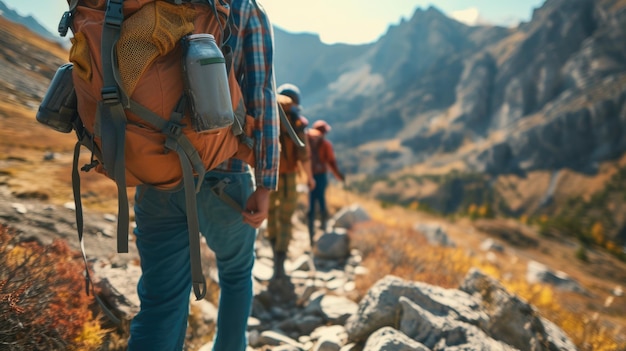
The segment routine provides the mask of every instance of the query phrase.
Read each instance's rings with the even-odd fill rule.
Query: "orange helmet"
[[[318,120],[314,122],[312,128],[316,129],[323,133],[324,134],[328,133],[331,129],[330,125],[325,121],[323,120]]]

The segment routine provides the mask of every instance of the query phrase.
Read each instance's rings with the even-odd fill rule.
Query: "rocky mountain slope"
[[[562,217],[580,231],[589,231],[594,222],[602,222],[612,240],[626,244],[626,223],[620,213],[624,203],[615,188],[623,168],[626,140],[626,2],[617,0],[549,0],[533,12],[532,20],[515,28],[470,27],[452,20],[435,8],[417,9],[413,17],[393,27],[375,44],[357,47],[364,50],[358,57],[337,51],[333,54],[339,64],[326,72],[324,66],[309,62],[294,75],[278,66],[278,78],[292,77],[296,84],[304,84],[308,73],[314,72],[326,86],[306,87],[316,93],[310,102],[304,93],[306,115],[313,120],[321,118],[330,121],[334,128],[329,137],[335,145],[341,166],[353,176],[355,188],[367,193],[375,193],[380,200],[407,205],[418,203],[438,212],[455,213],[466,211],[472,204],[489,206],[497,215]],[[297,43],[292,43],[288,52],[281,52],[284,61],[298,62]],[[315,48],[328,54],[333,48],[318,43]]]
[[[314,93],[314,99],[308,102],[308,114],[311,119],[325,118],[337,127],[330,137],[342,150],[340,157],[352,172],[384,173],[424,161],[433,160],[440,154],[455,153],[466,169],[497,174],[545,169],[571,168],[582,171],[594,171],[595,163],[621,156],[626,149],[624,143],[626,52],[624,45],[626,15],[624,2],[609,0],[549,0],[535,11],[530,22],[511,29],[496,27],[470,27],[450,19],[434,7],[416,10],[412,18],[392,27],[379,41],[371,45],[355,47],[352,51],[317,44],[314,50],[323,49],[326,56],[330,51],[340,66],[308,61],[297,69],[277,66],[278,80],[290,80],[303,86],[305,104],[308,90]],[[290,42],[288,50],[280,51],[283,62],[301,62],[297,43]],[[382,160],[375,164],[361,162],[364,157]],[[311,86],[307,78],[326,86]],[[364,52],[354,57],[357,48]],[[313,46],[310,42],[306,47],[311,51]]]

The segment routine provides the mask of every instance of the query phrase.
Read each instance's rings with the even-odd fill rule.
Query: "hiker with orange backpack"
[[[244,351],[247,346],[246,329],[252,301],[252,275],[256,230],[267,217],[270,191],[276,189],[278,178],[278,120],[273,71],[273,36],[270,23],[263,9],[253,0],[232,0],[230,14],[238,31],[232,33],[228,44],[232,47],[234,54],[232,67],[244,91],[245,103],[248,113],[254,117],[263,130],[256,133],[254,179],[249,164],[234,158],[221,164],[198,181],[203,182],[197,203],[200,231],[216,256],[220,290],[217,325],[213,346],[213,351]],[[184,344],[189,306],[189,295],[192,282],[189,270],[189,243],[187,239],[186,202],[182,191],[168,192],[138,187],[135,208],[137,226],[135,230],[142,268],[142,278],[137,286],[142,308],[131,324],[129,350],[181,350]],[[241,211],[235,210],[227,198],[243,205]]]
[[[328,213],[327,213],[325,193],[328,182],[327,173],[329,169],[337,180],[344,182],[345,178],[338,168],[332,144],[325,137],[331,129],[330,125],[324,120],[317,120],[307,132],[307,138],[311,154],[311,165],[316,187],[309,192],[309,198],[308,227],[311,247],[314,246],[315,231],[314,222],[316,215],[316,204],[319,205],[320,217],[320,229],[325,232]]]
[[[78,238],[82,249],[84,232],[79,170],[87,172],[93,169],[115,181],[118,197],[117,245],[120,253],[128,252],[130,215],[127,187],[136,187],[134,210],[136,225],[134,231],[142,272],[137,288],[141,309],[131,322],[128,350],[183,350],[186,334],[190,292],[199,300],[206,296],[206,280],[202,272],[200,234],[215,253],[219,277],[220,296],[213,351],[244,351],[247,346],[246,329],[252,301],[252,274],[256,230],[268,216],[269,193],[277,188],[279,163],[278,112],[274,83],[272,26],[263,9],[253,0],[213,1],[185,0],[167,1],[145,0],[68,0],[69,10],[64,13],[58,27],[61,37],[73,32],[69,62],[59,67],[36,114],[37,121],[63,133],[76,132],[72,177]],[[80,151],[83,146],[92,152],[89,163],[79,168]],[[86,254],[83,249],[87,293],[93,292]],[[105,313],[117,326],[122,324],[100,299],[96,298]]]
[[[297,199],[296,178],[299,170],[304,171],[309,189],[313,189],[315,185],[311,167],[305,132],[308,122],[305,117],[300,114],[300,90],[294,84],[283,84],[277,90],[277,99],[287,118],[287,121],[281,121],[280,143],[281,147],[278,189],[270,194],[270,203],[267,228],[267,236],[272,246],[274,265],[273,281],[285,278],[284,264],[292,237],[293,225],[291,220],[296,209]],[[305,143],[298,146],[292,137],[288,135],[286,123],[290,123],[299,139]]]

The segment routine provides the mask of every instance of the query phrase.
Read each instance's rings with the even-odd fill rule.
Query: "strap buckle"
[[[123,20],[123,0],[108,0],[107,4],[107,8],[105,14],[105,24],[112,26],[121,27]]]
[[[70,25],[72,21],[72,12],[68,11],[66,11],[62,16],[59,23],[57,28],[58,32],[61,37],[65,37],[67,34],[70,27]]]
[[[167,133],[168,135],[176,137],[180,136],[182,133],[182,131],[183,125],[171,122],[166,126]]]
[[[115,86],[106,86],[108,87],[104,87],[101,89],[101,93],[102,99],[104,104],[109,105],[117,104],[120,103],[120,95],[119,88]]]

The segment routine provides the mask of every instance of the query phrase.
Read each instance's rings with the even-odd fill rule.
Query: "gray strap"
[[[115,44],[118,40],[123,20],[123,0],[108,0],[102,32],[101,46],[102,72],[103,76],[102,101],[99,105],[102,145],[103,161],[106,171],[116,182],[118,194],[117,250],[121,253],[128,253],[129,220],[129,211],[128,198],[126,186],[125,147],[126,117],[124,109],[121,103],[121,93],[116,81],[114,72],[117,66],[115,59]]]
[[[294,142],[297,146],[301,148],[305,147],[305,146],[304,142],[300,139],[295,131],[280,104],[277,104],[280,118],[282,122],[286,129],[289,136]]]
[[[206,294],[206,282],[202,270],[200,248],[200,234],[197,207],[196,193],[200,190],[205,173],[204,165],[197,150],[183,133],[181,122],[184,115],[185,98],[181,98],[171,115],[170,121],[167,121],[143,106],[132,100],[129,101],[131,110],[145,121],[162,132],[166,135],[165,148],[177,152],[183,175],[183,185],[185,196],[189,241],[191,273],[193,290],[197,300],[203,299]],[[194,168],[198,176],[197,186],[194,183]]]
[[[243,207],[225,192],[225,188],[227,184],[226,182],[222,180],[212,187],[211,186],[211,191],[220,199],[227,204],[232,208],[239,213],[243,213]]]
[[[176,140],[168,136],[166,143],[173,147],[178,154],[183,172],[183,178],[186,206],[190,256],[190,261],[193,289],[197,300],[203,299],[206,294],[206,281],[202,272],[200,248],[200,234],[198,218],[196,196],[194,190],[194,179],[193,170],[189,161],[185,154],[185,152]],[[203,178],[199,178],[198,183],[202,182]]]
[[[79,0],[70,0],[69,3],[69,11],[74,11],[76,8],[78,4]]]
[[[117,251],[121,253],[128,253],[129,224],[130,220],[129,215],[129,208],[125,174],[125,130],[126,122],[124,110],[120,104],[109,106],[103,103],[100,103],[101,130],[103,162],[104,166],[111,165],[107,167],[107,172],[116,182],[118,194],[118,211],[117,234]]]
[[[72,171],[72,184],[75,207],[75,212],[78,237],[85,266],[85,272],[86,294],[89,295],[89,290],[91,281],[88,269],[88,265],[83,242],[83,231],[84,227],[81,195],[80,182],[80,178],[78,170],[78,162],[80,154],[81,143],[79,141],[75,144]]]
[[[155,113],[133,100],[129,101],[131,111],[155,128],[163,133],[172,137],[180,146],[185,155],[190,161],[194,170],[198,175],[198,179],[203,179],[205,172],[205,166],[197,150],[186,136],[182,132],[182,126],[180,123],[184,115],[184,111],[185,99],[181,99],[173,112],[169,121],[165,120]],[[201,185],[200,181],[196,186],[196,192],[199,192]],[[176,150],[176,147],[172,146],[171,150]]]
[[[80,183],[80,176],[78,170],[78,162],[80,154],[80,148],[83,143],[80,139],[75,145],[72,169],[72,183],[75,206],[75,212],[77,229],[80,247],[85,267],[85,283],[86,295],[89,295],[90,291],[105,314],[116,326],[121,326],[121,322],[94,291],[94,286],[90,276],[87,259],[84,246],[83,233],[84,227]]]

